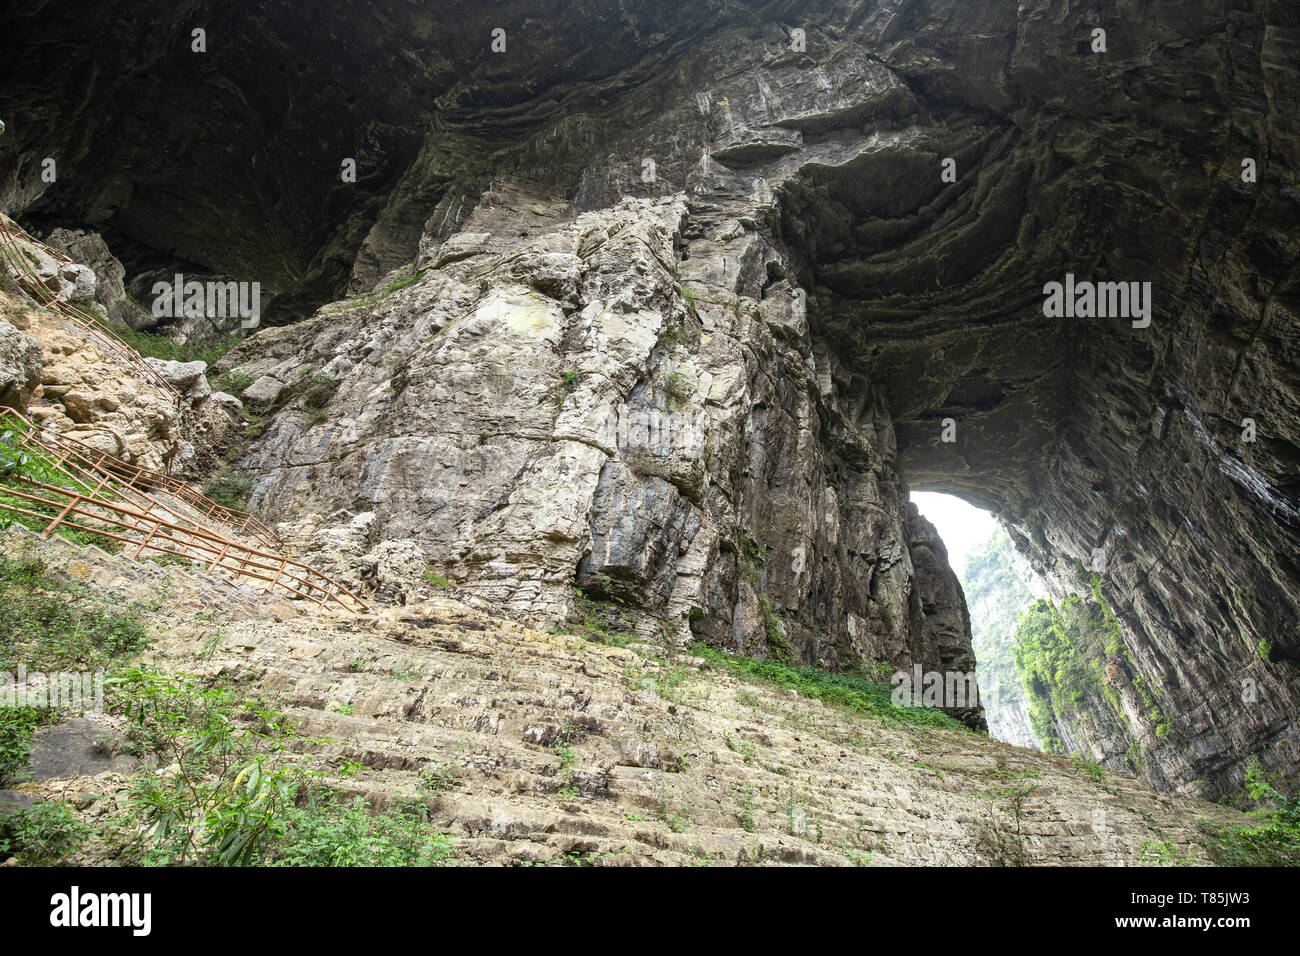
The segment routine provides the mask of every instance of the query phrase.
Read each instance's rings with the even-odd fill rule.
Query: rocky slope
[[[123,269],[97,234],[55,234],[77,260],[67,264],[54,258],[47,249],[5,217],[15,247],[4,252],[21,260],[0,271],[0,400],[45,428],[135,465],[157,471],[182,471],[197,464],[198,450],[223,440],[234,430],[233,410],[240,402],[212,390],[205,375],[206,363],[141,359],[112,332],[114,319],[120,328],[131,305],[121,286]],[[15,275],[39,281],[52,295],[79,311],[69,315],[41,306],[13,279]],[[86,319],[104,324],[86,330]]]
[[[961,670],[971,665],[964,606],[951,573],[905,505],[907,486],[955,492],[997,512],[1060,598],[1084,593],[1119,622],[1113,691],[1096,705],[1156,787],[1218,795],[1236,791],[1248,756],[1289,774],[1299,764],[1300,378],[1297,368],[1297,18],[1285,3],[1230,6],[1195,0],[1132,7],[1065,2],[643,4],[636,13],[518,1],[504,15],[463,2],[444,5],[456,42],[435,30],[421,4],[375,0],[350,24],[315,24],[300,36],[283,2],[212,18],[212,55],[188,53],[189,8],[171,6],[120,65],[35,92],[41,62],[72,61],[100,25],[91,17],[56,35],[31,19],[11,73],[8,201],[55,225],[93,224],[145,275],[162,259],[267,282],[291,317],[348,286],[380,290],[253,339],[230,363],[253,373],[270,424],[244,458],[262,514],[365,553],[393,539],[511,614],[551,620],[570,612],[571,583],[660,613],[671,636],[836,665],[874,659]],[[1047,318],[1043,286],[1066,278],[1151,283],[1150,317]],[[130,92],[184,137],[160,160],[154,124],[116,124],[110,104]],[[67,182],[40,184],[39,157],[65,150]],[[353,94],[324,80],[322,63],[358,78]],[[342,183],[337,168],[359,154],[362,181]],[[249,141],[254,158],[232,158],[223,144]],[[493,28],[506,29],[506,51],[489,51]],[[66,120],[42,140],[42,119]]]
[[[330,786],[380,808],[419,799],[428,808],[430,826],[451,836],[452,865],[1137,865],[1166,860],[1206,863],[1206,843],[1218,828],[1249,819],[1222,806],[1156,793],[1133,777],[1004,744],[968,731],[915,727],[837,706],[761,680],[742,680],[717,663],[635,641],[630,631],[597,641],[527,628],[467,607],[460,592],[434,590],[402,607],[364,615],[333,614],[250,600],[247,589],[173,567],[164,568],[11,531],[2,539],[5,553],[39,558],[125,607],[137,605],[158,638],[145,663],[227,686],[299,722],[296,745]],[[0,805],[37,799],[64,802],[93,826],[101,826],[127,806],[133,779],[152,770],[103,743],[122,739],[123,719],[101,715],[39,732],[33,747],[35,779],[0,793]],[[77,849],[71,862],[104,864],[111,845],[94,840]]]
[[[244,396],[265,397],[270,422],[239,465],[255,475],[252,506],[297,525],[289,534],[307,547],[327,529],[364,517],[368,542],[410,538],[432,566],[503,611],[535,623],[565,621],[574,615],[574,585],[596,598],[655,612],[679,646],[698,636],[731,650],[838,667],[874,662],[942,671],[973,669],[964,601],[935,533],[905,502],[903,486],[888,462],[892,441],[887,418],[841,400],[811,345],[804,316],[787,283],[773,278],[780,257],[761,237],[735,220],[723,220],[692,240],[681,234],[688,210],[683,200],[636,200],[560,222],[534,213],[531,236],[519,228],[522,212],[556,209],[526,190],[502,188],[486,198],[460,231],[420,263],[417,282],[382,296],[329,306],[310,321],[255,337],[221,362],[256,380]]]

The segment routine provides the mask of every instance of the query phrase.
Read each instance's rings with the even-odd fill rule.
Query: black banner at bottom
[[[354,938],[375,946],[377,931],[400,926],[447,940],[445,930],[473,928],[494,946],[513,938],[536,941],[567,926],[584,937],[605,928],[630,941],[644,933],[702,942],[716,933],[732,943],[752,935],[771,946],[788,931],[795,936],[831,929],[855,933],[913,927],[918,940],[933,932],[945,948],[958,939],[991,939],[1010,930],[1041,930],[1070,940],[1129,936],[1183,938],[1192,932],[1230,946],[1238,933],[1278,928],[1285,882],[1262,870],[1157,868],[1135,869],[799,869],[703,870],[575,868],[569,873],[528,869],[26,869],[0,868],[0,918],[11,941],[37,936],[115,939],[126,946],[199,941],[212,934],[263,944],[341,943]]]

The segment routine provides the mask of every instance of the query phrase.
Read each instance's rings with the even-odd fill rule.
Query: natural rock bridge
[[[239,463],[255,477],[253,504],[268,518],[299,521],[305,540],[402,541],[495,605],[537,620],[570,614],[573,583],[661,615],[674,636],[835,666],[876,659],[969,670],[969,630],[959,589],[932,529],[906,506],[907,488],[948,491],[997,513],[1058,594],[1085,594],[1119,618],[1125,649],[1110,652],[1117,708],[1097,698],[1090,739],[1108,760],[1136,746],[1155,785],[1220,795],[1237,788],[1248,756],[1290,773],[1300,759],[1295,717],[1300,708],[1300,393],[1297,283],[1300,18],[1283,4],[1160,3],[1137,11],[1085,3],[642,3],[634,13],[597,3],[515,3],[506,17],[476,4],[365,3],[366,31],[326,18],[303,25],[287,2],[197,19],[187,4],[149,5],[153,32],[87,18],[53,30],[0,15],[0,30],[19,33],[23,55],[5,64],[4,196],[36,222],[87,224],[103,233],[142,283],[176,265],[254,280],[276,293],[265,330],[226,361],[269,384],[271,424]],[[1151,321],[1045,316],[1044,286],[1079,281],[1151,283]],[[618,409],[704,417],[705,454],[685,453],[669,429],[652,442],[611,439],[603,423]],[[307,403],[282,387],[319,370],[338,388]],[[388,275],[379,293],[302,318],[346,290],[364,291]],[[59,155],[59,188],[41,186],[39,157]],[[206,27],[210,53],[188,51],[194,25]],[[53,74],[50,62],[87,62],[85,70]],[[347,157],[358,161],[355,183],[338,176]],[[504,53],[488,48],[495,28],[506,32]]]

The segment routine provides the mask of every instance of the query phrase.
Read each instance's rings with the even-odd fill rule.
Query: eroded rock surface
[[[678,641],[690,631],[715,643],[834,665],[874,658],[940,664],[958,626],[945,568],[906,513],[906,486],[951,491],[996,511],[1058,596],[1084,594],[1121,623],[1122,642],[1097,649],[1117,676],[1090,711],[1102,732],[1076,742],[1111,765],[1134,749],[1154,785],[1218,795],[1236,791],[1249,757],[1291,774],[1300,763],[1300,566],[1300,386],[1297,308],[1300,22],[1283,3],[1247,8],[1190,0],[1103,11],[1079,1],[643,5],[637,13],[553,15],[529,0],[501,12],[465,2],[446,5],[447,35],[416,2],[373,0],[344,45],[327,24],[300,31],[288,3],[222,14],[226,71],[200,71],[168,49],[174,30],[86,82],[12,102],[5,197],[39,214],[116,230],[157,252],[262,282],[300,312],[345,288],[373,291],[253,339],[234,361],[263,380],[255,395],[271,424],[241,463],[257,477],[254,501],[266,516],[327,529],[374,515],[358,559],[387,539],[416,539],[438,571],[513,614],[555,618],[569,612],[571,583],[660,613]],[[1043,315],[1043,287],[1067,279],[1152,283],[1149,315],[1064,320]],[[124,27],[87,20],[22,45],[14,90],[80,45],[106,57]],[[160,88],[186,92],[175,164],[159,161],[155,130],[114,125],[106,105],[132,91],[169,116]],[[66,192],[40,186],[38,140],[61,98],[70,103],[68,161],[87,170]],[[191,144],[240,142],[252,114],[262,135],[248,164]],[[354,101],[319,79],[321,62],[358,77]],[[358,152],[362,176],[352,190],[338,177],[340,159]],[[510,36],[506,54],[485,51],[493,26]],[[220,194],[224,215],[193,216]]]
[[[973,665],[964,602],[933,529],[905,504],[905,489],[891,468],[892,438],[885,415],[842,402],[829,376],[830,358],[814,356],[801,303],[782,275],[781,257],[770,243],[735,219],[691,219],[685,198],[626,201],[606,210],[535,223],[520,237],[517,201],[548,212],[557,206],[518,188],[495,194],[433,256],[418,282],[373,301],[369,297],[329,306],[309,322],[255,338],[224,361],[249,376],[283,383],[289,395],[240,465],[257,475],[251,504],[280,518],[367,514],[362,550],[389,539],[414,538],[430,566],[510,615],[542,624],[573,617],[575,583],[589,595],[652,611],[679,645],[694,638],[759,656],[793,657],[822,666],[860,666],[876,661],[928,670],[969,670]],[[322,531],[315,520],[296,539],[309,550]]]

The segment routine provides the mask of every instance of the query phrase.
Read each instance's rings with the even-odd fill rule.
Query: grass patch
[[[891,700],[892,686],[853,672],[832,673],[809,667],[796,667],[781,663],[729,654],[701,644],[694,644],[691,653],[704,659],[708,665],[721,668],[736,678],[795,689],[801,696],[839,705],[855,712],[870,715],[894,725],[920,726],[971,732],[963,724],[938,709],[895,706]]]
[[[210,367],[242,339],[237,336],[228,336],[198,343],[181,343],[163,334],[136,330],[124,325],[110,325],[113,333],[142,356],[181,362],[205,361]]]
[[[132,613],[114,610],[48,575],[44,565],[38,560],[0,558],[0,669],[11,671],[21,664],[35,671],[92,670],[126,660],[144,649],[150,641],[145,625]]]
[[[238,370],[231,369],[211,380],[211,386],[214,392],[223,392],[239,397],[255,380],[253,376]]]
[[[1206,847],[1215,863],[1225,866],[1300,866],[1300,791],[1285,796],[1276,786],[1276,779],[1263,771],[1257,757],[1252,757],[1246,771],[1246,790],[1251,799],[1264,802],[1262,808],[1249,812],[1258,822],[1258,826],[1234,826],[1224,829]]]
[[[252,477],[246,474],[229,468],[224,468],[206,481],[203,487],[203,494],[219,505],[236,510],[245,510],[252,487]]]

